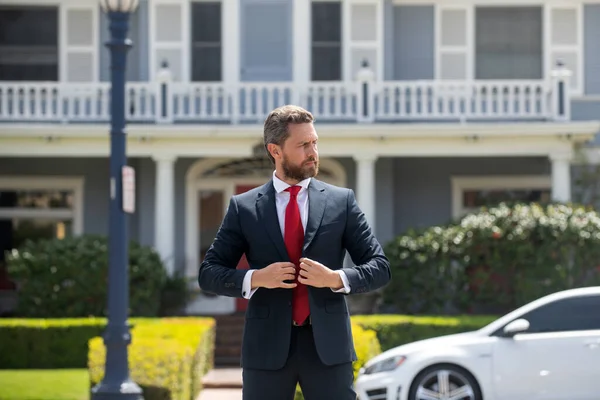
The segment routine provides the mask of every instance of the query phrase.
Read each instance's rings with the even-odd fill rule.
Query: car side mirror
[[[530,326],[530,322],[525,319],[518,319],[511,322],[504,327],[503,332],[506,337],[514,337],[516,334],[524,332],[528,330]]]

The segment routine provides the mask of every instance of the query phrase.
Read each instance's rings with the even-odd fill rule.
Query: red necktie
[[[298,282],[299,260],[302,253],[304,238],[304,232],[297,200],[297,195],[301,187],[299,186],[292,186],[286,189],[290,194],[290,199],[285,211],[284,240],[290,261],[296,265],[296,281],[297,285],[293,290],[292,310],[293,314],[293,320],[298,324],[304,323],[310,313],[309,309],[308,292],[307,286]]]

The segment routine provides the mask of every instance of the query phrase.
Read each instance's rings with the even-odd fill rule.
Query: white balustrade
[[[359,80],[350,82],[312,82],[303,87],[296,87],[293,82],[245,82],[231,87],[223,83],[185,82],[174,82],[168,79],[156,82],[129,82],[126,86],[126,118],[130,121],[151,123],[174,122],[248,122],[261,123],[271,109],[284,104],[298,104],[312,111],[317,120],[339,122],[448,121],[487,120],[564,120],[570,118],[568,104],[571,98],[568,89],[568,73],[548,80],[522,81],[384,81]],[[108,122],[110,118],[110,83],[0,82],[0,122]]]

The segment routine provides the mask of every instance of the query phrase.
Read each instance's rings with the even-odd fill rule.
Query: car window
[[[530,323],[530,327],[526,333],[564,332],[567,331],[590,330],[600,330],[600,295],[588,295],[586,296],[579,296],[555,301],[540,307],[525,314],[521,318],[527,319]]]

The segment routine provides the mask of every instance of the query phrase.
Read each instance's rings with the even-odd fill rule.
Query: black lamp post
[[[127,216],[123,207],[123,169],[126,165],[125,98],[125,77],[127,52],[132,45],[127,36],[130,14],[137,8],[138,0],[100,0],[100,5],[109,18],[111,37],[107,45],[111,54],[111,97],[110,196],[109,241],[108,323],[103,336],[106,349],[105,374],[102,381],[92,389],[92,400],[143,400],[141,388],[129,378],[128,349],[131,338],[128,322],[129,294]]]

